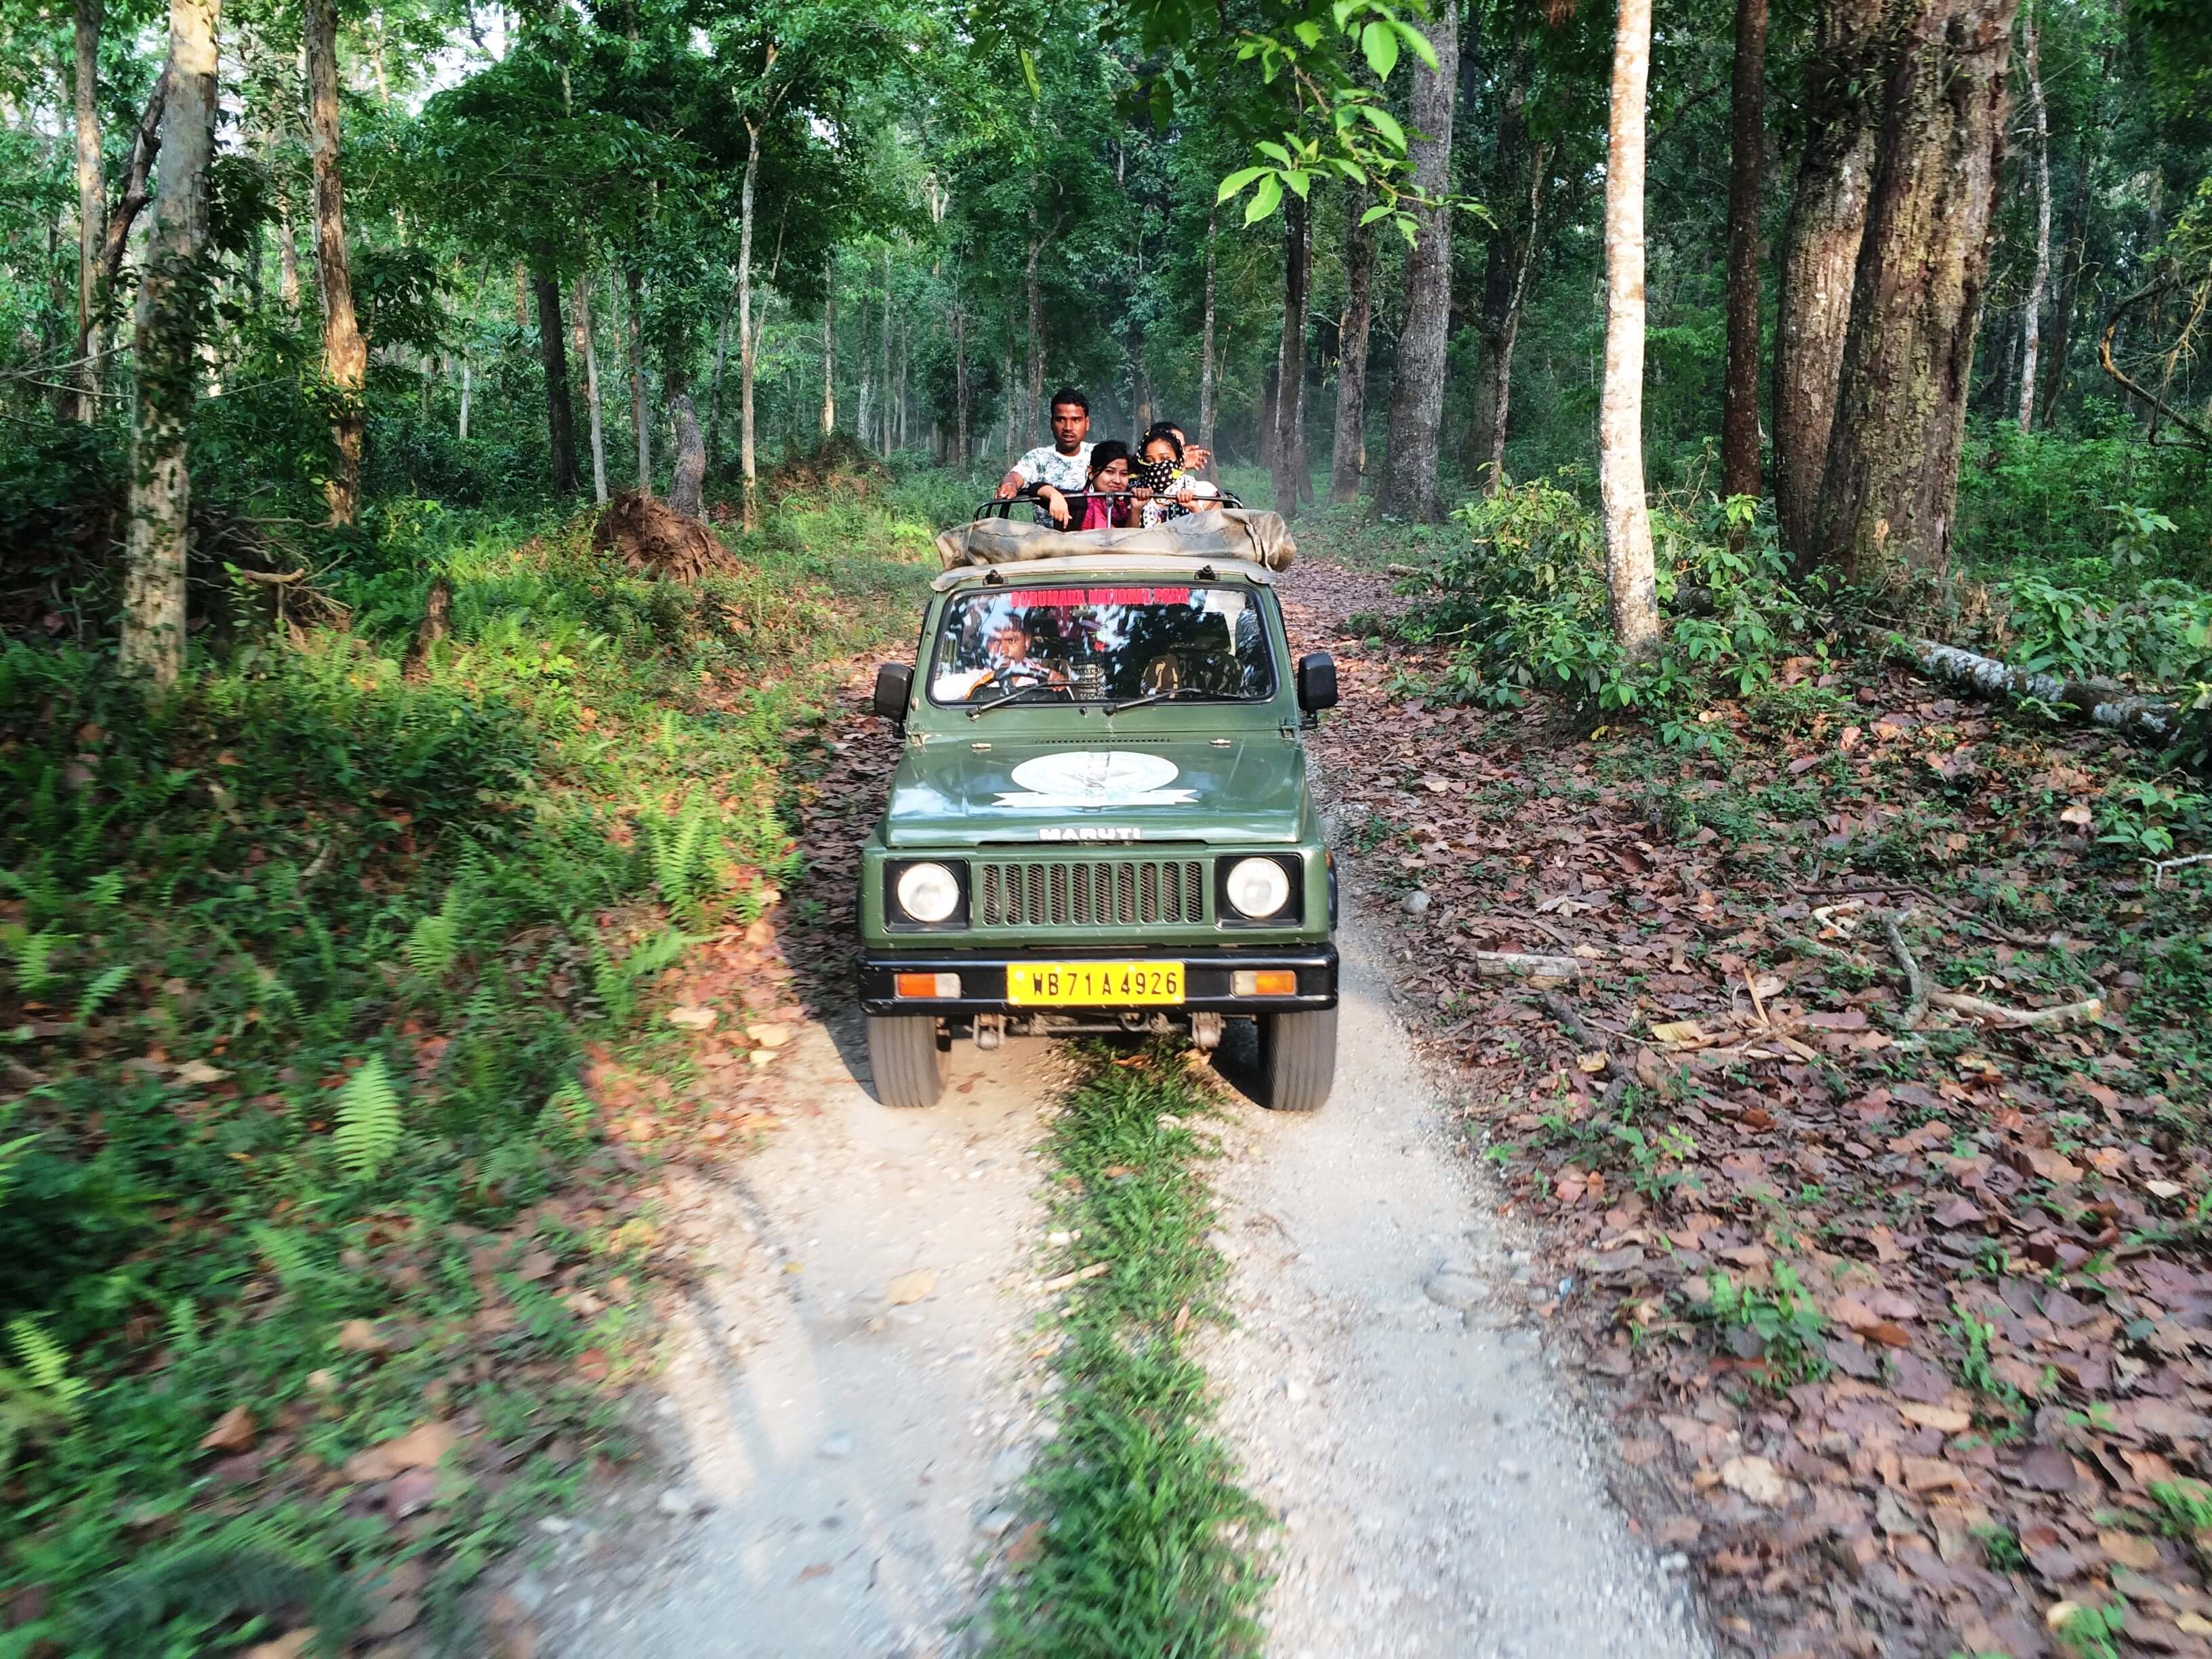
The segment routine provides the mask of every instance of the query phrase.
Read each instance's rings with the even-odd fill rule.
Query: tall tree
[[[823,388],[820,422],[821,435],[826,439],[835,432],[836,422],[836,367],[835,289],[835,252],[825,257],[822,336],[822,351]]]
[[[331,432],[337,465],[325,489],[331,525],[350,525],[357,517],[362,442],[362,392],[368,354],[356,317],[343,208],[335,0],[304,0],[303,16],[309,139],[313,165],[314,238],[324,325],[324,370],[331,400]]]
[[[2034,10],[2031,3],[2024,6],[2020,17],[2027,79],[2033,118],[2037,230],[2033,270],[2025,308],[2017,423],[2023,434],[2031,429],[2037,396],[2041,313],[2050,274],[2051,216],[2048,113],[2041,82]]]
[[[1758,497],[1761,493],[1759,391],[1761,308],[1759,230],[1764,167],[1764,94],[1768,0],[1737,0],[1731,88],[1731,126],[1728,246],[1727,359],[1722,434],[1723,489],[1726,495]]]
[[[648,413],[643,327],[643,281],[635,263],[625,264],[622,275],[628,303],[620,323],[627,355],[638,494],[649,496],[653,493],[651,452],[651,424]]]
[[[1346,209],[1346,239],[1344,257],[1346,299],[1339,332],[1339,375],[1334,431],[1329,500],[1334,503],[1348,503],[1358,500],[1364,472],[1366,368],[1373,316],[1372,283],[1376,256],[1374,225],[1365,222],[1356,202]]]
[[[759,343],[753,314],[752,268],[760,155],[761,122],[749,116],[745,123],[747,136],[746,157],[740,191],[739,241],[736,282],[739,344],[741,493],[741,523],[748,532],[759,527],[756,393]],[[771,42],[767,49],[769,64],[772,69],[776,50]]]
[[[206,239],[216,95],[220,0],[170,0],[167,100],[155,179],[155,211],[138,287],[135,329],[136,385],[120,665],[166,687],[181,672],[185,647],[190,480],[188,428],[195,399],[198,345],[212,287],[201,258]]]
[[[77,315],[76,419],[88,423],[95,419],[101,379],[95,343],[101,264],[107,213],[98,100],[98,58],[104,17],[104,0],[76,0],[74,8],[74,139],[79,217]]]
[[[1449,209],[1434,204],[1416,209],[1417,240],[1406,262],[1405,322],[1400,335],[1389,426],[1389,450],[1378,498],[1379,511],[1407,519],[1428,521],[1441,516],[1437,473],[1449,320],[1451,262]],[[1414,131],[1408,147],[1415,189],[1433,204],[1450,190],[1453,103],[1458,76],[1457,6],[1444,3],[1423,31],[1437,58],[1435,68],[1418,63],[1412,74],[1411,114]]]
[[[1780,256],[1772,397],[1775,501],[1784,546],[1804,566],[1814,558],[1814,526],[1871,180],[1879,96],[1881,0],[1814,0],[1813,48],[1805,70],[1806,136]]]
[[[1268,451],[1277,511],[1286,519],[1296,517],[1300,496],[1306,360],[1307,295],[1310,275],[1309,213],[1306,200],[1293,194],[1284,203],[1284,309],[1276,364],[1277,398]]]
[[[1634,659],[1656,647],[1660,631],[1652,538],[1644,486],[1641,424],[1645,319],[1644,178],[1646,108],[1651,32],[1650,0],[1620,0],[1617,17],[1605,186],[1606,325],[1599,427],[1599,470],[1610,608],[1614,635],[1625,653]]]
[[[561,284],[546,256],[539,255],[532,261],[532,284],[538,330],[549,432],[549,459],[551,485],[556,495],[575,493],[580,486],[566,342],[562,314]]]
[[[1218,390],[1216,326],[1217,323],[1216,212],[1209,210],[1206,223],[1202,303],[1198,434],[1200,445],[1211,454],[1215,442]]]
[[[595,504],[605,505],[609,499],[605,450],[602,392],[597,362],[595,337],[590,307],[592,279],[588,270],[578,275],[571,314],[574,348],[585,365],[590,445]]]
[[[1940,569],[1948,559],[1976,325],[1988,266],[1995,193],[2002,149],[2010,40],[2018,0],[1919,0],[1894,46],[1883,90],[1884,109],[1814,537],[1818,561],[1854,577],[1871,565]]]

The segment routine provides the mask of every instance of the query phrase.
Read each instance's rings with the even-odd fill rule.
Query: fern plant
[[[449,887],[438,911],[418,917],[402,948],[410,969],[428,981],[441,976],[452,964],[459,949],[463,901],[462,884],[458,881]]]
[[[8,1327],[9,1341],[26,1376],[64,1412],[74,1415],[87,1385],[70,1373],[67,1352],[33,1317],[24,1316],[13,1320]]]
[[[694,788],[673,817],[647,823],[655,882],[663,901],[673,913],[688,917],[697,915],[703,896],[714,883],[723,853],[715,819],[718,816],[710,798]]]
[[[618,961],[594,943],[597,964],[594,973],[594,991],[611,1019],[625,1025],[635,1012],[637,984],[674,963],[696,939],[673,928],[666,928],[640,943]]]
[[[398,1145],[403,1126],[400,1102],[382,1057],[371,1057],[349,1078],[340,1091],[332,1146],[340,1165],[349,1176],[360,1179],[372,1178],[381,1170]]]
[[[52,964],[55,955],[72,937],[46,927],[33,933],[18,923],[0,929],[0,948],[5,948],[14,961],[17,988],[25,997],[34,998],[41,995],[58,976]]]
[[[120,963],[105,969],[88,985],[80,998],[75,1014],[75,1023],[80,1025],[88,1024],[110,997],[128,981],[133,970],[131,963]]]

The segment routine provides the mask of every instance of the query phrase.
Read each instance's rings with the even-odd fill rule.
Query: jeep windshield
[[[1088,585],[1080,586],[983,589],[955,594],[945,603],[928,680],[930,699],[938,704],[976,706],[1018,700],[1042,705],[1070,702],[1127,703],[1145,700],[1261,702],[1273,696],[1276,682],[1273,653],[1257,594],[1249,588],[1223,585]]]

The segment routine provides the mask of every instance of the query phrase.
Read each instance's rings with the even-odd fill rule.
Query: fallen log
[[[1936,1006],[1989,1023],[2012,1027],[2052,1026],[2096,1023],[2103,1018],[2106,1006],[2101,996],[2093,996],[2077,1003],[2037,1008],[2012,1008],[1961,993],[1933,992],[1929,1000]]]
[[[2170,746],[2181,737],[2184,709],[2169,700],[2133,694],[2106,683],[2068,680],[2055,675],[2016,668],[1966,649],[1922,638],[1892,635],[1895,648],[1927,674],[1989,696],[2021,700],[2033,698],[2116,731],[2133,741]]]
[[[1582,964],[1577,957],[1476,951],[1470,953],[1480,975],[1486,977],[1521,977],[1536,979],[1574,980],[1579,976]]]

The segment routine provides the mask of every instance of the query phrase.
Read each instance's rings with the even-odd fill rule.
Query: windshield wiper
[[[1192,687],[1175,687],[1156,690],[1125,702],[1105,703],[1103,711],[1108,716],[1155,702],[1186,696],[1193,696],[1230,701],[1238,700],[1233,694],[1209,691]]]
[[[1073,694],[1073,687],[1065,684],[1039,684],[1018,688],[989,702],[972,707],[968,711],[968,717],[973,720],[995,709],[1021,700],[1036,691],[1057,691]]]

